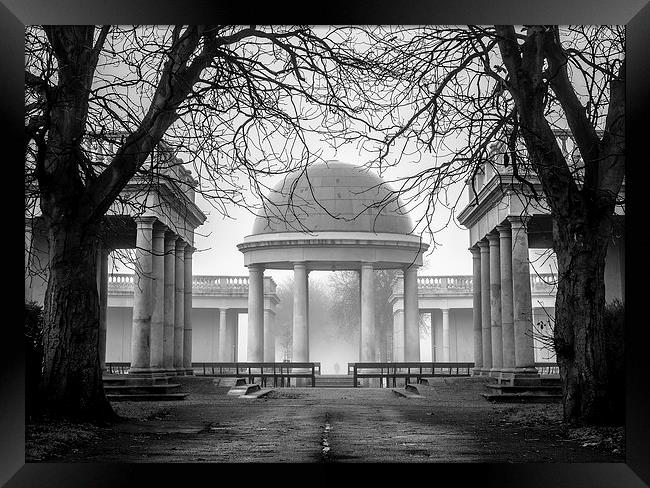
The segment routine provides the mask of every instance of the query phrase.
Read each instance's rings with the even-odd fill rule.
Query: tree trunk
[[[45,299],[44,348],[44,367],[41,386],[46,411],[51,415],[83,420],[102,422],[114,419],[115,415],[104,393],[99,357],[99,300],[96,281],[97,225],[83,225],[73,222],[66,225],[51,225],[49,233],[50,272]]]
[[[576,219],[567,225],[554,224],[555,251],[557,255],[559,279],[556,299],[555,340],[558,363],[563,386],[564,421],[579,424],[599,424],[612,422],[615,402],[620,400],[611,396],[607,362],[606,334],[603,317],[605,302],[604,267],[611,226],[611,217],[601,217],[593,225],[585,225],[584,220]]]

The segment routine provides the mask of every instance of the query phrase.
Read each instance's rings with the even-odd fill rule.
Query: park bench
[[[432,377],[467,376],[471,376],[471,371],[474,366],[474,362],[360,362],[356,363],[348,363],[348,374],[352,374],[354,378],[354,385],[358,387],[358,380],[365,378],[379,378],[381,386],[389,387],[391,382],[393,387],[397,386],[397,379],[405,379],[408,384],[413,378],[417,383],[421,383],[422,379]]]
[[[320,374],[320,362],[193,362],[192,367],[196,376],[247,378],[249,383],[253,383],[257,377],[260,382],[261,386],[265,387],[270,384],[269,379],[274,387],[291,387],[291,379],[304,378],[311,380],[311,387],[315,386],[315,376]]]

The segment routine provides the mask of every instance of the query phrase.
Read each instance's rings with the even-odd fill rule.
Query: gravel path
[[[398,396],[390,389],[367,388],[331,389],[295,388],[275,389],[263,398],[249,399],[227,396],[227,388],[217,388],[209,378],[182,378],[183,388],[191,393],[185,401],[146,403],[130,402],[114,403],[115,409],[125,420],[109,428],[93,428],[94,435],[83,439],[73,448],[34,460],[65,462],[331,462],[624,462],[624,452],[614,450],[623,443],[601,436],[590,443],[561,424],[561,406],[557,404],[522,405],[490,404],[479,395],[485,391],[485,380],[480,378],[440,379],[428,387],[419,387],[424,398],[405,398]],[[622,428],[612,430],[612,435],[622,435]]]

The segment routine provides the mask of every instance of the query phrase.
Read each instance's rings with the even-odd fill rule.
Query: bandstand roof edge
[[[361,232],[329,231],[310,234],[290,232],[247,236],[237,247],[244,255],[245,266],[261,265],[269,269],[292,269],[295,262],[306,262],[310,270],[323,270],[334,271],[359,269],[362,263],[371,261],[376,269],[394,269],[422,265],[422,257],[430,245],[417,236],[385,233],[377,234]]]

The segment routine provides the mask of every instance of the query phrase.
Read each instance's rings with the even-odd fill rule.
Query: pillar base
[[[491,368],[489,371],[488,375],[491,377],[493,377],[498,378],[502,372],[502,368]]]
[[[535,372],[523,372],[517,369],[513,372],[502,372],[498,380],[500,384],[506,384],[514,386],[532,386],[536,385],[541,384],[541,377],[539,373]]]
[[[141,368],[130,368],[128,374],[133,377],[144,378],[163,378],[169,376],[167,372],[163,369]]]

